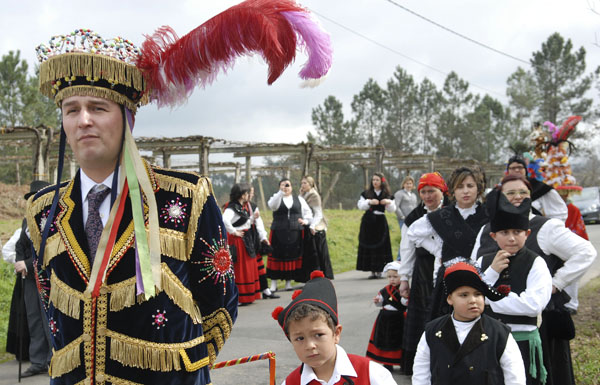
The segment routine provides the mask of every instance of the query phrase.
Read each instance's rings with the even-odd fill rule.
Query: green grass
[[[14,268],[12,264],[6,262],[2,259],[0,262],[0,309],[3,309],[0,312],[0,363],[13,358],[13,355],[5,355],[7,334],[8,322],[10,311],[10,305],[15,279]],[[16,228],[20,227],[22,220],[18,219],[0,220],[0,242],[3,246],[12,235]]]
[[[580,302],[578,312],[574,317],[576,329],[576,337],[571,341],[572,357],[576,384],[581,385],[593,385],[597,384],[600,377],[600,309],[597,305],[597,299],[600,294],[600,278],[593,279],[584,287],[579,291],[579,298]]]

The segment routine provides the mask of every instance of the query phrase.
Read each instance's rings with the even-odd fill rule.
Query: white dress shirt
[[[14,264],[16,259],[16,244],[20,237],[22,229],[22,227],[18,227],[15,231],[11,237],[4,245],[2,248],[2,254],[5,261],[9,263]]]
[[[228,234],[235,234],[235,231],[245,231],[249,229],[253,225],[251,224],[256,224],[257,232],[259,236],[259,240],[262,241],[267,239],[267,234],[264,228],[263,220],[259,217],[255,219],[253,214],[246,222],[239,226],[235,227],[234,228],[233,223],[237,222],[240,218],[239,214],[232,209],[228,207],[223,213],[222,217],[224,225]],[[258,213],[258,209],[257,207],[254,213]]]
[[[279,190],[268,200],[267,204],[271,210],[276,211],[280,206],[282,202],[289,210],[293,205],[293,195],[284,196],[283,191]],[[299,201],[301,206],[301,215],[304,220],[310,224],[313,218],[312,211],[306,202],[302,197],[298,196]]]
[[[325,381],[318,379],[312,368],[306,364],[302,364],[303,366],[300,381],[300,385],[306,385],[314,379],[323,385],[332,385],[340,381],[342,375],[357,377],[357,374],[345,350],[340,346],[336,344],[336,360],[333,373],[329,381]],[[369,383],[372,385],[397,385],[390,372],[381,365],[370,360],[369,365]],[[285,379],[282,384],[283,385],[287,384],[286,383]]]
[[[368,199],[366,199],[361,195],[357,204],[358,209],[361,210],[368,211],[371,206]],[[395,212],[396,210],[396,205],[393,199],[390,199],[390,203],[385,206],[385,210],[389,212]],[[375,193],[377,197],[376,199],[378,199],[381,194],[381,190],[374,190]],[[373,213],[377,215],[383,215],[386,213],[374,210],[373,209]]]
[[[538,256],[535,259],[526,281],[526,289],[518,295],[511,291],[506,297],[498,301],[489,301],[486,297],[486,302],[495,313],[518,316],[538,317],[538,325],[540,322],[540,316],[543,310],[549,302],[552,292],[552,279],[546,263],[543,258]],[[482,277],[483,281],[492,286],[496,283],[500,275],[491,266],[487,268]],[[507,323],[512,331],[531,331],[537,329],[536,325],[515,324]],[[477,265],[481,268],[482,256],[477,261]]]
[[[545,216],[549,218],[554,218],[560,220],[564,224],[567,219],[568,215],[568,208],[566,204],[559,194],[555,189],[551,189],[545,194],[532,202],[532,206]]]
[[[89,209],[89,203],[87,197],[89,192],[98,184],[88,177],[82,169],[80,169],[81,193],[81,199],[83,203],[82,209],[83,213],[83,223],[85,227],[87,221]],[[110,192],[102,202],[99,207],[100,218],[102,222],[103,226],[105,226],[107,222],[111,210],[110,203]],[[100,184],[105,186],[110,189],[112,185],[113,172]]]
[[[511,333],[509,334],[506,346],[500,360],[500,364],[503,372],[505,385],[526,385],[526,379],[525,368],[519,348]],[[412,385],[431,385],[431,371],[430,364],[431,352],[426,340],[425,333],[423,333],[417,347],[413,368]],[[452,321],[454,325],[459,342],[462,345],[468,334],[476,322],[481,317],[469,322],[456,321],[452,315]]]
[[[421,247],[425,249],[435,257],[434,264],[434,271],[432,279],[435,284],[438,271],[441,266],[443,240],[434,229],[426,215],[413,222],[406,234],[410,241],[417,247]],[[469,215],[475,214],[477,207],[477,203],[468,208],[460,208],[455,206],[465,221]],[[414,261],[412,261],[412,265],[414,268]],[[414,260],[414,251],[412,257]],[[401,256],[403,251],[401,249]],[[411,269],[411,276],[412,274],[412,267]]]
[[[398,272],[401,280],[405,280],[407,281],[411,279],[414,268],[415,260],[415,252],[417,247],[414,241],[409,238],[407,234],[408,230],[408,226],[404,223],[401,230],[400,252],[401,258],[401,266]],[[427,214],[433,211],[438,210],[442,205],[441,201],[439,205],[435,210],[430,210],[425,206]]]

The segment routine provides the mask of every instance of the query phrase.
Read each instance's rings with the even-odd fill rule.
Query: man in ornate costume
[[[225,230],[209,179],[195,174],[164,169],[147,164],[140,156],[131,133],[137,108],[151,100],[163,105],[173,105],[189,95],[194,85],[209,83],[223,65],[231,65],[237,55],[258,51],[270,66],[269,82],[274,81],[294,57],[298,40],[311,32],[297,30],[292,19],[305,16],[306,11],[290,1],[247,1],[215,17],[180,39],[166,26],[145,41],[140,52],[131,42],[121,38],[105,40],[91,30],[80,29],[64,36],[56,36],[37,49],[40,60],[40,87],[43,94],[52,98],[61,109],[62,123],[58,178],[61,174],[66,141],[81,167],[74,179],[40,191],[28,201],[27,219],[33,244],[36,278],[52,336],[53,354],[49,370],[52,384],[185,384],[202,385],[211,383],[209,367],[229,336],[237,314],[238,293],[235,286]],[[313,61],[305,78],[322,77],[330,66],[314,71]],[[311,54],[319,64],[331,59]],[[259,23],[251,18],[270,19],[271,23]],[[266,33],[261,28],[275,28]]]

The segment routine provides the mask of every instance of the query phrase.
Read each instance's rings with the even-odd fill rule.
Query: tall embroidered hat
[[[490,286],[483,281],[477,268],[466,261],[459,261],[447,267],[444,273],[444,286],[448,295],[455,291],[458,288],[462,286],[468,286],[477,289],[492,301],[497,301],[505,297],[506,294]]]
[[[107,243],[111,227],[119,227],[115,218],[116,208],[125,205],[127,194],[131,196],[135,231],[137,284],[138,292],[148,298],[155,294],[155,287],[161,289],[158,211],[152,187],[143,162],[132,136],[133,116],[139,106],[152,102],[160,106],[175,106],[186,101],[196,87],[209,85],[220,71],[231,68],[238,56],[259,53],[268,65],[268,84],[272,84],[295,58],[297,50],[307,51],[308,59],[298,75],[311,85],[326,75],[332,65],[332,51],[330,37],[310,15],[308,11],[291,0],[247,0],[217,15],[182,37],[178,37],[172,28],[165,26],[146,38],[140,49],[124,38],[105,39],[90,29],[79,29],[67,34],[52,37],[48,43],[38,46],[36,50],[40,63],[40,92],[54,100],[59,107],[64,99],[75,95],[101,97],[123,105],[125,124],[121,163],[116,165],[111,192],[111,205],[117,204],[112,210],[99,245],[86,292],[96,297],[109,265],[103,262],[110,254],[112,245]],[[58,202],[66,142],[65,131],[61,130],[59,153],[58,175],[50,217],[54,216]],[[42,231],[39,259],[43,258],[51,220]],[[140,209],[142,203],[147,204],[149,211],[147,224]],[[119,175],[119,165],[125,173]]]
[[[273,318],[278,321],[279,324],[285,332],[287,328],[288,317],[298,305],[307,303],[318,307],[328,313],[332,319],[335,326],[337,326],[339,321],[338,318],[337,299],[335,290],[333,285],[329,279],[325,278],[323,272],[316,270],[311,273],[310,279],[301,290],[296,290],[292,296],[292,302],[285,308],[280,306],[275,309],[272,314]]]

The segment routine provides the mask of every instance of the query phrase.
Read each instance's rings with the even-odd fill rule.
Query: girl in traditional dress
[[[323,213],[321,198],[315,187],[314,179],[310,176],[304,176],[301,181],[301,196],[306,202],[312,211],[313,217],[310,226],[305,226],[304,233],[304,242],[303,269],[307,280],[313,270],[321,270],[327,279],[333,279],[334,277],[328,249],[326,237],[327,223]]]
[[[441,283],[443,275],[443,264],[457,257],[470,257],[477,236],[477,232],[488,220],[485,210],[478,202],[484,191],[484,179],[478,171],[465,167],[461,167],[454,170],[449,180],[449,188],[453,203],[437,211],[430,213],[413,223],[408,230],[407,235],[410,241],[414,242],[417,247],[423,247],[435,257],[433,282],[435,287],[429,303],[430,307],[428,319],[436,318],[441,315],[447,314],[449,310]]]
[[[303,198],[292,194],[292,188],[291,181],[286,177],[279,182],[279,191],[268,200],[268,205],[273,211],[273,219],[270,236],[273,253],[268,257],[267,276],[272,279],[270,290],[274,293],[277,289],[277,279],[286,280],[285,290],[292,290],[291,280],[304,281],[302,274],[303,236],[302,238],[303,226],[311,223],[312,212]]]
[[[244,207],[248,201],[250,188],[249,184],[235,184],[232,188],[230,194],[230,200],[226,205],[223,215],[223,221],[228,234],[227,240],[234,260],[235,281],[239,292],[239,301],[240,305],[246,305],[251,303],[260,298],[261,292],[258,277],[258,268],[257,268],[254,232],[248,231],[252,225],[252,216]]]
[[[407,299],[401,297],[399,291],[400,277],[398,273],[400,266],[399,262],[395,261],[387,264],[382,271],[386,275],[390,283],[378,292],[374,299],[374,303],[382,308],[379,313],[373,327],[367,350],[366,356],[371,359],[384,365],[387,369],[391,371],[394,365],[401,365],[402,353],[402,343],[404,319],[404,313],[406,309]]]
[[[272,253],[272,249],[270,244],[258,206],[253,202],[254,194],[254,187],[250,184],[249,198],[244,207],[251,215],[252,225],[248,231],[254,232],[255,242],[256,258],[260,287],[263,299],[276,299],[281,297],[273,292],[269,289],[266,273],[266,269],[264,263],[263,256]]]
[[[381,278],[381,272],[386,264],[392,261],[392,257],[388,223],[384,211],[395,212],[396,207],[387,182],[383,174],[379,172],[375,172],[371,180],[370,188],[362,193],[357,204],[358,209],[366,211],[362,218],[360,227],[357,263],[357,270],[372,272],[368,279]]]

